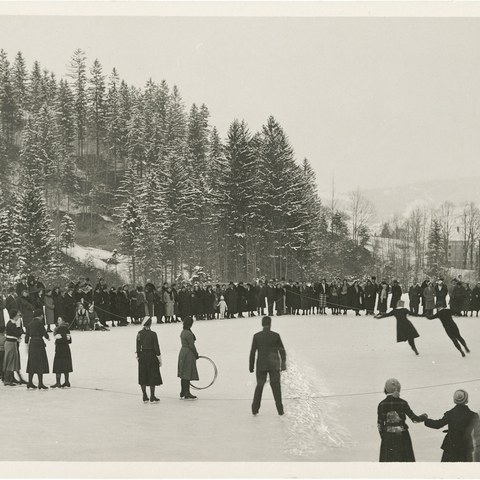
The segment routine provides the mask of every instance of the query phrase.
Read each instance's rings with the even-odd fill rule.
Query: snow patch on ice
[[[339,406],[331,400],[320,396],[330,394],[325,384],[313,367],[298,359],[295,352],[289,352],[288,370],[282,376],[282,382],[284,397],[289,400],[288,413],[288,422],[286,422],[287,436],[286,448],[288,453],[302,457],[307,457],[316,453],[321,446],[330,447],[342,447],[353,443],[350,432],[342,426],[336,414]]]

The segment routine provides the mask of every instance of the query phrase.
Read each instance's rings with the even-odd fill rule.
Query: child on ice
[[[226,318],[227,305],[224,299],[224,296],[222,295],[218,304],[218,306],[220,314],[220,318]]]

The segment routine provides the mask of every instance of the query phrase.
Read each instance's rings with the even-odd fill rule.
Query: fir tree
[[[75,223],[70,215],[65,214],[62,219],[61,224],[62,228],[61,239],[60,245],[65,249],[65,253],[67,253],[68,249],[74,245],[75,241],[75,230],[76,228]]]
[[[428,274],[435,277],[439,275],[440,272],[443,255],[442,235],[440,222],[436,219],[433,219],[431,223],[428,239],[427,262]]]
[[[19,234],[22,240],[22,256],[24,259],[24,268],[26,272],[31,272],[35,271],[45,275],[52,266],[55,254],[54,243],[54,237],[51,226],[42,189],[27,177],[24,180],[24,184],[29,186],[21,195],[19,209],[21,217],[21,223],[19,227]]]

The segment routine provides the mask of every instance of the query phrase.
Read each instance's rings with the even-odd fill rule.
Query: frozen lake
[[[411,317],[420,335],[416,343],[421,356],[415,356],[406,342],[397,344],[395,318],[378,319],[350,314],[337,316],[328,315],[273,317],[272,330],[280,332],[287,352],[287,371],[281,376],[286,416],[278,417],[269,385],[265,387],[260,415],[252,417],[250,408],[256,377],[247,370],[252,335],[261,329],[260,317],[195,322],[192,329],[196,335],[199,354],[212,358],[219,369],[218,379],[210,389],[197,392],[198,401],[182,401],[178,398],[180,387],[176,372],[182,323],[152,326],[158,334],[163,361],[162,373],[164,384],[156,389],[160,404],[143,404],[137,377],[135,342],[138,326],[114,328],[109,332],[73,332],[72,352],[74,369],[71,389],[34,391],[21,387],[0,387],[4,409],[2,438],[14,438],[13,442],[2,441],[1,461],[70,461],[243,462],[377,462],[380,441],[376,425],[376,406],[384,397],[383,388],[386,378],[397,377],[402,385],[402,395],[417,415],[424,412],[437,419],[453,406],[452,394],[458,387],[469,391],[471,409],[478,410],[480,406],[479,354],[480,348],[480,318],[456,318],[461,332],[473,352],[463,359],[444,331],[439,320]],[[408,421],[418,463],[440,461],[443,433]],[[54,346],[52,340],[47,346],[50,368],[53,364]],[[22,373],[26,365],[26,346],[22,343]],[[199,364],[200,374],[212,375],[207,365]],[[54,384],[54,374],[46,375],[46,385]]]

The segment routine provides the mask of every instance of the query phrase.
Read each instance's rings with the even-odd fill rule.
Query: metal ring
[[[214,371],[214,376],[212,380],[208,385],[203,387],[199,387],[194,385],[190,382],[190,386],[194,389],[197,390],[201,390],[206,389],[213,385],[217,377],[218,373],[218,372],[217,368],[214,362],[208,357],[204,356],[200,356],[197,358],[201,359],[201,358],[205,359],[210,362],[213,367]]]

